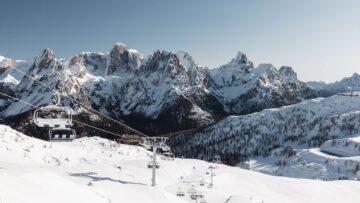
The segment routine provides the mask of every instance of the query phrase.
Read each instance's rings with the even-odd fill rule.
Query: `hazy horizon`
[[[0,54],[10,58],[31,60],[44,48],[52,48],[58,58],[67,58],[83,51],[91,51],[108,52],[116,42],[123,42],[130,48],[138,50],[146,56],[158,49],[173,51],[184,50],[191,54],[196,62],[211,68],[220,66],[230,61],[240,51],[246,53],[249,59],[257,65],[261,63],[270,63],[277,67],[284,65],[293,67],[298,74],[299,79],[306,81],[317,81],[334,82],[350,76],[360,69],[360,59],[357,55],[360,51],[360,27],[355,25],[360,19],[360,2],[353,0],[338,1],[334,0],[300,1],[275,0],[270,2],[266,1],[239,1],[231,0],[223,2],[201,0],[197,1],[186,0],[181,3],[161,0],[157,1],[118,1],[110,0],[105,2],[93,1],[55,1],[49,2],[44,0],[20,1],[3,0],[1,3],[0,22],[3,30],[0,35]]]

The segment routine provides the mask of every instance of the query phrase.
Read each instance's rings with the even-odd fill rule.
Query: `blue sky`
[[[198,63],[211,67],[216,67],[227,62],[236,55],[237,51],[243,51],[255,64],[264,63],[271,63],[276,66],[289,65],[293,67],[298,74],[299,78],[306,81],[311,80],[335,81],[360,70],[360,1],[352,0],[229,0],[222,1],[202,0],[130,0],[126,1],[114,0],[51,0],[0,0],[0,54],[12,58],[32,60],[43,48],[51,47],[59,58],[65,58],[83,51],[95,51],[108,52],[115,42],[120,41],[135,49],[147,55],[151,53],[156,49],[164,49],[173,51],[182,50],[188,51]]]

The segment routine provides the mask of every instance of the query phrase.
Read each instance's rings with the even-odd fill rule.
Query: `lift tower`
[[[153,152],[152,161],[152,177],[151,182],[152,180],[152,186],[155,186],[156,180],[156,165],[157,167],[156,160],[156,155],[157,149],[163,149],[161,150],[166,151],[170,148],[164,143],[166,142],[168,138],[164,137],[142,137],[141,140],[140,145],[141,145],[147,149],[150,150],[151,148]]]

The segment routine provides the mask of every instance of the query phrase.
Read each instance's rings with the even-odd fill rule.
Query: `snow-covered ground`
[[[326,153],[332,154],[336,156],[345,157],[349,157],[360,156],[360,136],[356,136],[352,138],[335,139],[326,141],[326,142],[321,145],[321,151],[325,152]]]
[[[159,159],[160,167],[157,171],[157,183],[155,187],[150,186],[151,170],[146,167],[151,153],[140,147],[118,144],[108,140],[96,137],[78,139],[72,142],[64,143],[51,143],[26,136],[6,126],[0,125],[0,203],[26,203],[79,202],[95,203],[100,202],[124,202],[128,203],[155,202],[191,202],[187,191],[193,187],[198,191],[202,192],[207,202],[211,203],[236,202],[263,202],[267,203],[276,202],[315,202],[348,202],[360,202],[360,183],[355,181],[326,181],[290,178],[272,176],[238,168],[220,165],[214,171],[214,188],[199,185],[202,179],[208,184],[211,178],[206,173],[209,163],[200,160],[180,159],[169,161]],[[176,194],[179,189],[186,193],[185,197],[177,197]]]
[[[327,142],[331,143],[333,141],[327,141],[321,148],[301,149],[297,149],[281,148],[274,150],[270,156],[265,158],[263,157],[255,157],[244,163],[239,164],[240,167],[268,174],[280,176],[299,178],[305,178],[327,180],[349,179],[354,180],[360,180],[360,156],[345,157],[341,156],[337,156],[337,154],[350,154],[354,151],[351,144],[349,147],[344,147],[328,146]],[[324,153],[323,148],[327,150]],[[336,141],[340,144],[342,142]]]

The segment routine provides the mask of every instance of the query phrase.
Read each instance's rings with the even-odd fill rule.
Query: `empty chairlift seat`
[[[71,141],[76,138],[76,134],[75,130],[68,128],[54,128],[49,130],[49,141]]]
[[[190,199],[192,200],[196,200],[198,198],[197,194],[190,194]]]
[[[175,155],[173,153],[169,152],[166,152],[162,154],[161,158],[162,160],[166,160],[173,161],[175,159]]]
[[[152,169],[153,167],[153,162],[151,161],[149,161],[147,165],[147,167]],[[159,163],[157,161],[156,163],[156,169],[159,169],[160,167]]]
[[[178,197],[184,197],[185,196],[185,192],[183,191],[179,188],[176,194]]]

